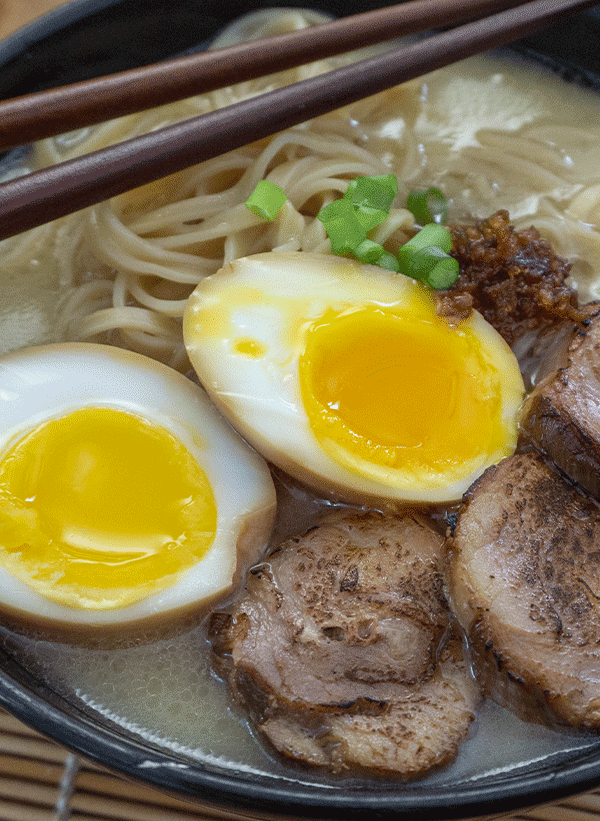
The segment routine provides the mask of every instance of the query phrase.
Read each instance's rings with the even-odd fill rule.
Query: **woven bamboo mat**
[[[205,813],[190,805],[150,788],[123,780],[89,762],[79,759],[0,710],[0,821],[216,821],[215,816]],[[504,821],[600,821],[600,789],[561,802],[505,817]]]

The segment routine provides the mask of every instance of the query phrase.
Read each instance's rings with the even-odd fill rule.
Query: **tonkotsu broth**
[[[518,228],[535,224],[561,254],[570,258],[582,301],[600,297],[600,187],[598,99],[594,93],[565,83],[536,65],[500,53],[464,62],[294,130],[293,140],[280,136],[276,155],[269,140],[171,179],[3,243],[0,279],[0,352],[41,342],[81,339],[99,340],[139,350],[184,371],[188,368],[180,337],[180,318],[186,297],[200,277],[217,269],[225,259],[274,248],[325,251],[324,234],[312,218],[319,205],[343,191],[348,179],[359,174],[396,173],[403,197],[410,188],[436,184],[450,197],[452,217],[485,216],[506,207]],[[4,649],[66,699],[99,720],[191,758],[268,774],[275,772],[303,782],[328,782],[324,775],[285,764],[261,746],[211,670],[202,626],[186,627],[171,637],[102,638],[87,644],[52,641],[0,628]],[[453,766],[428,779],[428,784],[473,780],[555,757],[560,761],[574,752],[597,744],[597,740],[528,725],[491,703],[484,704],[472,737],[468,739]],[[37,145],[28,165],[43,165],[244,97],[275,81],[271,78],[263,83],[248,84]],[[257,180],[266,174],[286,190],[293,205],[276,228],[256,223],[242,205]],[[312,523],[327,504],[295,489],[282,491],[278,536]],[[304,25],[302,14],[269,12],[265,15],[232,30],[233,38]],[[185,222],[205,216],[209,227],[203,236]],[[323,65],[286,73],[287,81],[325,69]],[[20,164],[6,172],[12,175],[24,169]],[[173,204],[179,192],[184,206]],[[298,191],[298,175],[306,187]]]

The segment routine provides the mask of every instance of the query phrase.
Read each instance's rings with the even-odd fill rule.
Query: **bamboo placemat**
[[[126,781],[85,760],[79,759],[23,724],[18,720],[0,709],[0,821],[217,821],[216,817],[151,788]],[[600,821],[600,789],[554,804],[504,817],[504,821]]]

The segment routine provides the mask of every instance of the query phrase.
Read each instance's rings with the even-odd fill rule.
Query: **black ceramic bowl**
[[[199,805],[223,812],[227,818],[323,818],[350,821],[361,819],[433,819],[489,816],[548,801],[600,784],[600,739],[520,764],[518,750],[514,754],[514,766],[502,767],[482,778],[456,778],[442,773],[435,780],[403,784],[370,780],[337,781],[308,772],[269,766],[268,755],[263,770],[188,754],[184,747],[147,735],[96,710],[94,705],[49,684],[37,659],[47,645],[30,638],[25,651],[18,635],[2,625],[0,645],[0,703],[20,719],[61,744],[124,775],[170,792]],[[235,17],[260,7],[292,4],[258,0],[243,0],[219,4],[202,0],[74,0],[0,43],[0,97],[4,98],[152,62],[199,47]],[[554,69],[565,80],[600,89],[600,18],[598,7],[515,45],[518,50]],[[318,7],[334,15],[378,6],[377,0],[363,0],[359,3],[323,0]],[[93,650],[102,659],[102,647]]]

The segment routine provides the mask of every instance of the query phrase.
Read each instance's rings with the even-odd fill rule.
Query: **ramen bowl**
[[[172,623],[72,633],[44,624],[23,623],[9,613],[0,624],[0,703],[15,716],[62,745],[125,776],[173,794],[220,817],[235,819],[415,819],[483,818],[553,800],[597,786],[600,782],[600,739],[520,721],[512,712],[485,701],[454,763],[422,779],[411,781],[361,775],[333,775],[281,760],[259,738],[212,669],[206,632],[205,610]],[[5,98],[153,62],[175,55],[205,48],[239,16],[280,4],[245,2],[216,6],[203,0],[73,0],[0,43],[0,93]],[[492,57],[501,62],[481,63],[457,97],[430,83],[419,96],[435,98],[455,115],[454,125],[447,126],[442,141],[456,149],[481,125],[469,99],[483,93],[488,112],[495,106],[488,133],[514,117],[527,124],[538,106],[543,127],[548,123],[547,101],[558,95],[556,107],[567,106],[566,119],[577,117],[571,98],[582,93],[582,109],[590,120],[600,105],[600,56],[587,46],[600,37],[600,14],[597,9],[575,16]],[[300,526],[307,526],[323,501],[276,473],[279,497]],[[487,81],[502,89],[502,67],[516,66],[513,84],[517,97],[538,80],[541,88],[518,105],[499,94],[489,102]],[[376,7],[377,3],[344,4],[325,0],[317,10],[333,16]],[[7,339],[17,322],[0,324],[5,349],[54,340],[50,327],[42,339]],[[19,149],[2,159],[4,172],[20,167],[28,149]],[[402,126],[391,117],[382,138],[397,139]],[[578,262],[591,298],[597,297],[583,258]],[[527,197],[520,191],[518,220],[528,220]],[[466,186],[463,179],[455,185],[454,200]],[[503,147],[495,147],[495,157],[502,157]],[[440,182],[433,170],[431,183]]]

